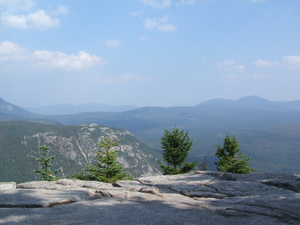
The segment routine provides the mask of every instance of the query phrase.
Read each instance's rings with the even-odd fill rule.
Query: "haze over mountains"
[[[77,105],[69,104],[63,104],[47,106],[39,107],[25,107],[23,108],[31,112],[39,114],[51,115],[60,114],[73,114],[87,112],[94,112],[98,111],[107,112],[121,112],[131,110],[137,108],[138,108],[138,106],[130,105],[124,105],[120,106],[118,105],[113,105],[94,103],[88,103],[84,104]]]
[[[141,108],[135,105],[113,105],[97,103],[87,103],[83,104],[76,105],[72,104],[62,104],[46,106],[36,107],[23,107],[24,109],[33,113],[40,114],[50,115],[63,114],[75,114],[89,112],[123,112],[139,108]],[[288,110],[300,110],[300,100],[292,101],[270,101],[266,99],[261,98],[257,96],[250,96],[235,100],[229,100],[220,98],[218,99],[214,99],[202,102],[198,106],[217,104],[220,106],[235,107],[242,106],[260,109],[277,110],[283,111]]]
[[[0,120],[20,120],[67,125],[75,125],[91,123],[96,123],[111,127],[121,128],[129,131],[142,142],[150,147],[160,151],[160,140],[163,135],[165,128],[169,130],[176,126],[189,132],[194,144],[190,154],[190,160],[197,159],[199,162],[203,156],[207,157],[209,164],[209,170],[215,170],[213,162],[217,159],[214,156],[216,149],[216,145],[222,145],[226,134],[236,135],[243,153],[253,157],[250,165],[261,172],[285,172],[300,173],[300,100],[287,102],[281,102],[271,101],[255,96],[251,96],[235,100],[216,99],[204,102],[192,107],[183,106],[181,107],[143,107],[121,112],[90,112],[68,115],[44,115],[36,114],[25,111],[18,107],[9,105],[11,110],[4,111],[3,100],[0,112]]]
[[[248,96],[237,100],[215,99],[203,102],[198,105],[198,106],[209,105],[217,105],[227,107],[244,107],[257,109],[266,110],[290,111],[296,111],[300,110],[300,100],[290,101],[270,101],[266,99],[256,96]]]

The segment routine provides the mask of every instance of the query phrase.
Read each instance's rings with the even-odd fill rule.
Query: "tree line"
[[[161,138],[162,154],[165,164],[159,160],[157,161],[164,175],[184,174],[196,169],[199,161],[187,162],[188,154],[192,147],[193,143],[188,133],[183,130],[179,130],[179,127],[175,127],[170,131],[165,129],[164,136]],[[73,174],[73,179],[100,181],[102,182],[113,183],[119,180],[132,179],[128,172],[125,172],[122,167],[117,161],[117,150],[114,148],[118,146],[120,140],[112,140],[106,137],[103,137],[101,142],[96,144],[100,149],[95,152],[96,156],[95,163],[87,165],[79,174]],[[218,146],[215,155],[220,159],[216,162],[217,170],[223,172],[227,172],[241,174],[246,174],[257,170],[250,167],[250,162],[251,158],[247,155],[243,154],[239,148],[239,144],[235,135],[232,137],[227,134],[224,140],[223,147]],[[40,158],[32,156],[32,158],[39,163],[39,170],[34,170],[34,171],[40,180],[49,181],[57,180],[59,178],[57,174],[60,170],[58,169],[53,171],[51,168],[51,162],[54,158],[54,156],[49,156],[48,147],[44,145],[39,147],[40,151]],[[200,167],[204,170],[208,169],[205,158],[201,162]]]

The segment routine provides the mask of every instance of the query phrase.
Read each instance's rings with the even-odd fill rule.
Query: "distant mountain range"
[[[33,113],[20,107],[5,101],[1,97],[0,100],[0,121],[27,121],[44,123],[49,124],[60,124],[56,121],[48,120],[46,116]]]
[[[138,106],[132,105],[113,105],[94,103],[88,103],[86,104],[75,105],[71,104],[64,104],[47,106],[39,107],[25,107],[25,109],[31,112],[38,114],[50,115],[63,114],[74,114],[86,112],[94,112],[98,111],[107,112],[121,112],[131,110],[137,108],[138,108]]]
[[[270,101],[257,96],[248,96],[237,100],[233,100],[217,99],[206,101],[202,103],[201,103],[197,106],[210,105],[215,105],[227,107],[244,107],[263,110],[287,111],[299,111],[300,109],[300,100],[285,102],[287,101]]]
[[[12,117],[13,119],[13,116],[20,117],[29,117],[33,115],[34,114],[22,108],[12,104],[8,102],[7,102],[1,98],[0,99],[0,108],[1,118],[3,119],[4,116],[8,117]]]
[[[190,154],[190,160],[196,159],[200,161],[203,156],[206,156],[209,162],[210,169],[214,170],[213,162],[215,161],[214,154],[216,150],[216,145],[222,145],[226,134],[236,135],[239,142],[241,150],[252,157],[251,165],[255,168],[262,172],[289,172],[300,173],[300,100],[287,102],[270,101],[256,96],[252,96],[242,98],[238,100],[230,100],[218,99],[207,101],[192,107],[143,107],[121,112],[91,112],[68,115],[47,115],[29,114],[22,111],[12,114],[6,111],[4,116],[0,114],[0,120],[17,120],[8,116],[18,116],[18,120],[24,120],[37,121],[45,123],[54,123],[64,125],[75,125],[91,123],[102,124],[106,126],[121,128],[129,131],[141,141],[152,148],[160,150],[160,140],[163,135],[165,128],[169,130],[176,126],[189,132],[190,136],[194,140],[194,144]]]

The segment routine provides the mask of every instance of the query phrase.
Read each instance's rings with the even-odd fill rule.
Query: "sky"
[[[159,106],[192,106],[204,101],[216,98],[235,99],[255,95],[274,101],[290,101],[300,99],[300,0],[105,0],[93,1],[71,0],[0,0],[0,98],[19,106],[32,107],[70,103],[74,104],[97,103],[116,105]]]

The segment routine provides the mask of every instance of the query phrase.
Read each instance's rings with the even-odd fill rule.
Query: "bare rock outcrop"
[[[16,183],[14,182],[0,182],[0,190],[6,190],[15,189],[16,187]]]
[[[113,184],[99,182],[64,179],[52,182],[45,182],[37,181],[18,184],[16,189],[6,189],[0,190],[0,224],[135,224],[256,224],[300,224],[300,175],[286,174],[271,174],[255,173],[243,175],[215,172],[197,172],[181,175],[143,177],[128,181],[119,181]]]

